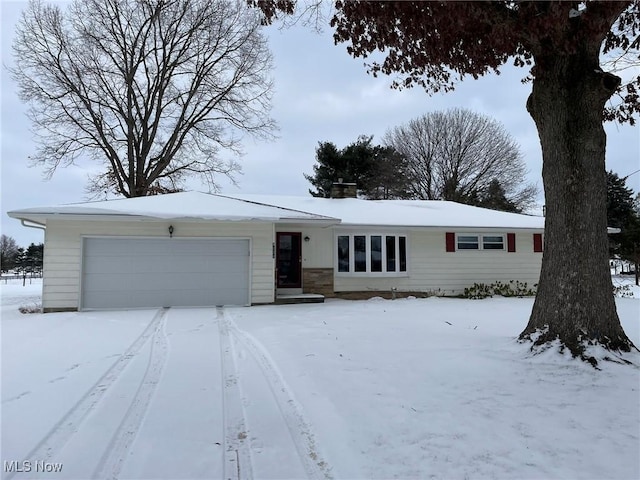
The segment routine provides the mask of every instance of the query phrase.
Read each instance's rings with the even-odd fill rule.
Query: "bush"
[[[18,309],[20,313],[25,314],[41,313],[42,309],[42,308],[41,304],[33,303],[35,304],[21,305]]]
[[[472,299],[481,299],[497,295],[505,297],[516,297],[535,296],[537,284],[535,284],[531,287],[529,287],[527,282],[521,282],[517,280],[511,280],[507,283],[496,281],[491,284],[475,283],[471,287],[465,288],[462,297]]]
[[[613,291],[614,297],[621,298],[633,298],[634,296],[631,286],[627,284],[622,284],[624,285],[614,285],[613,287]]]

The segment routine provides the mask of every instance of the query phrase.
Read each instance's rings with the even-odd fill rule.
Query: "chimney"
[[[357,198],[357,187],[356,183],[343,183],[343,179],[339,177],[338,182],[333,182],[330,194],[330,198],[336,199],[351,198]]]

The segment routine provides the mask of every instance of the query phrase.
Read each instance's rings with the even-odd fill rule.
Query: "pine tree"
[[[490,183],[477,205],[485,208],[516,213],[521,213],[522,211],[515,203],[507,199],[505,190],[497,179],[493,179]]]
[[[406,163],[401,155],[392,148],[373,144],[373,136],[360,136],[356,141],[339,150],[332,142],[319,142],[316,152],[316,163],[313,168],[313,175],[304,175],[307,180],[315,187],[315,191],[309,190],[310,194],[317,197],[330,198],[332,184],[341,180],[345,183],[353,183],[357,185],[359,195],[368,199],[408,198],[408,184],[406,170]]]
[[[632,189],[626,186],[626,178],[620,178],[613,170],[607,173],[607,216],[608,226],[621,229],[620,233],[610,235],[610,255],[633,262],[637,261],[637,253],[640,248],[640,217],[635,207],[634,193]]]

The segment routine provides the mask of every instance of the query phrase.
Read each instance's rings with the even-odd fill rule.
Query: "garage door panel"
[[[106,275],[95,274],[84,277],[84,292],[120,292],[124,293],[130,291],[155,291],[166,287],[166,283],[161,275],[150,275],[145,273],[131,274],[125,274],[119,273],[117,274],[104,274]]]
[[[145,260],[141,257],[125,256],[120,257],[96,257],[93,262],[85,262],[84,269],[84,273],[88,275],[97,274],[95,275],[110,274],[123,276],[130,275],[134,275],[137,273],[144,274],[166,272],[167,268],[166,262],[158,262],[154,261],[154,257],[150,257]]]
[[[172,271],[176,273],[202,273],[211,272],[215,273],[222,272],[227,272],[237,270],[237,264],[243,260],[243,257],[225,257],[216,259],[197,257],[191,258],[182,258],[180,266],[173,266]]]
[[[117,308],[178,306],[244,305],[249,303],[249,285],[250,271],[249,240],[237,239],[164,239],[137,239],[121,237],[106,238],[85,238],[83,250],[82,308]]]
[[[244,240],[212,240],[215,244],[215,250],[211,249],[210,245],[201,243],[196,240],[187,240],[191,243],[188,250],[182,252],[181,256],[193,256],[197,257],[201,256],[212,257],[243,256],[248,256],[249,252],[248,241]]]
[[[208,274],[173,274],[171,277],[171,285],[168,285],[168,289],[173,290],[196,290],[201,289],[210,291],[225,288],[235,288],[246,287],[246,278],[230,277],[232,278],[220,278],[219,276],[213,277]]]
[[[124,255],[137,256],[150,256],[165,255],[171,252],[171,245],[163,239],[137,239],[112,237],[110,238],[89,238],[85,240],[84,249],[85,254],[91,256],[99,256],[120,257]]]

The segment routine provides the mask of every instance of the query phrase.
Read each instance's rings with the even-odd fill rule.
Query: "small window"
[[[396,272],[396,252],[395,248],[396,242],[396,236],[386,236],[387,272]]]
[[[371,236],[370,238],[371,246],[370,250],[371,252],[371,272],[382,272],[382,236]]]
[[[357,235],[359,236],[354,236],[354,261],[355,259],[354,270],[356,272],[367,272],[366,259],[366,236],[362,235],[363,236]]]
[[[479,250],[479,241],[477,235],[472,236],[470,235],[457,236],[457,250]]]
[[[338,272],[350,272],[349,257],[349,236],[338,236]]]
[[[399,239],[399,264],[400,262],[399,269],[402,273],[407,271],[407,265],[406,242],[406,237],[402,236]]]
[[[504,236],[482,236],[483,246],[483,250],[504,250]]]
[[[466,250],[505,250],[505,235],[495,234],[484,235],[478,234],[465,234],[457,235],[456,239],[457,251]]]

